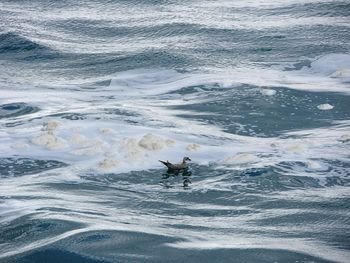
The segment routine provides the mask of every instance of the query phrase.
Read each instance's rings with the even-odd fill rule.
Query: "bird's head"
[[[183,160],[184,163],[188,161],[190,161],[192,160],[188,157],[184,157]]]

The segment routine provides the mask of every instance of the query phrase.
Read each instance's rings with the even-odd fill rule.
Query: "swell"
[[[59,56],[59,52],[44,45],[37,43],[27,38],[13,32],[9,32],[0,34],[0,54],[2,59],[11,60],[18,60],[16,59],[25,60],[30,60],[54,58]]]
[[[318,17],[346,17],[350,15],[350,4],[345,1],[336,1],[322,2],[316,1],[318,2],[313,2],[301,4],[292,4],[284,7],[274,8],[267,8],[266,10],[270,15],[291,14],[297,17],[313,17],[311,16]]]
[[[17,102],[19,103],[0,104],[0,119],[7,118],[12,118],[20,116],[37,112],[40,110],[38,107],[32,106],[22,102]]]
[[[181,176],[173,177],[174,187],[159,186],[161,174],[160,170],[123,174],[92,175],[73,181],[59,173],[48,176],[30,176],[26,180],[6,181],[12,188],[1,186],[3,193],[14,196],[15,186],[22,191],[16,195],[19,200],[6,200],[4,208],[19,209],[11,215],[9,210],[6,216],[16,216],[26,211],[26,214],[11,220],[0,230],[2,241],[10,243],[8,248],[4,249],[0,259],[17,255],[24,252],[34,253],[40,249],[50,249],[50,246],[79,251],[91,256],[112,259],[113,255],[105,255],[111,248],[118,257],[122,254],[122,248],[138,244],[138,240],[131,237],[136,235],[141,238],[151,234],[147,240],[153,242],[165,249],[168,247],[194,251],[210,251],[224,249],[234,249],[249,250],[256,248],[270,250],[283,250],[340,262],[346,262],[345,258],[349,253],[340,245],[347,240],[345,232],[348,220],[344,208],[348,207],[349,195],[346,187],[340,186],[321,188],[314,179],[315,185],[311,185],[308,178],[299,178],[305,183],[303,187],[288,188],[288,182],[294,176],[284,176],[271,170],[259,176],[213,170],[206,167],[194,166],[191,188],[184,191],[180,185]],[[151,253],[150,251],[133,251],[142,255]],[[90,251],[91,246],[97,247],[100,251]],[[10,241],[21,236],[20,242]],[[53,197],[47,203],[48,193]],[[312,233],[312,239],[305,238]]]

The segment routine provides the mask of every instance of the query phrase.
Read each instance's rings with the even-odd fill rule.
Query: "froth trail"
[[[196,120],[180,117],[184,115],[203,115],[212,113],[176,109],[177,106],[215,101],[215,99],[202,96],[201,89],[208,87],[212,89],[243,89],[241,85],[252,85],[261,91],[262,96],[275,96],[277,87],[312,91],[343,92],[348,93],[347,72],[350,60],[348,55],[333,54],[318,59],[311,63],[311,68],[304,68],[298,71],[278,71],[274,69],[238,69],[234,72],[216,75],[212,74],[183,74],[170,70],[136,70],[117,73],[108,87],[90,90],[82,89],[38,89],[29,96],[26,90],[13,91],[2,89],[2,102],[6,105],[10,103],[26,103],[40,109],[30,114],[24,114],[11,118],[2,119],[1,150],[3,157],[18,156],[44,158],[51,158],[84,168],[89,168],[105,171],[121,172],[159,167],[157,160],[164,158],[175,160],[181,160],[183,156],[191,156],[199,164],[239,165],[248,164],[256,166],[274,165],[281,162],[295,161],[308,162],[316,155],[318,159],[345,158],[344,143],[349,136],[349,125],[346,121],[341,125],[335,125],[331,130],[326,128],[312,131],[303,131],[292,140],[287,132],[285,138],[265,138],[237,135],[226,131],[221,127]],[[315,110],[330,110],[334,107],[329,104],[315,105]],[[321,152],[325,146],[333,151]],[[3,111],[10,109],[17,111],[8,106],[3,106]]]

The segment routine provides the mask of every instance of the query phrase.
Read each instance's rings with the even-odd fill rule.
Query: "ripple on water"
[[[17,117],[23,115],[34,113],[40,110],[38,107],[32,106],[22,102],[17,102],[19,103],[12,103],[0,105],[0,119],[4,118]]]
[[[65,163],[53,160],[44,160],[25,158],[0,158],[0,177],[19,176],[38,173],[40,172],[49,170],[66,166]]]

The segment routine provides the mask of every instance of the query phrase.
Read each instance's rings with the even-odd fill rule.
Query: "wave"
[[[8,32],[6,33],[0,34],[0,53],[3,59],[11,60],[14,59],[27,60],[31,60],[47,58],[52,58],[56,57],[60,53],[42,44],[39,44],[27,38],[13,32]]]
[[[165,93],[187,87],[215,85],[222,88],[232,88],[244,85],[250,85],[258,87],[283,88],[308,91],[337,92],[341,92],[349,94],[350,90],[347,83],[350,78],[350,54],[328,54],[315,59],[309,60],[296,70],[292,70],[286,66],[273,67],[269,68],[257,67],[238,67],[225,71],[214,73],[180,73],[175,70],[155,69],[139,69],[116,73],[112,79],[110,84],[110,88],[118,92],[119,96],[128,95],[136,95],[145,94],[152,95]]]
[[[0,177],[19,176],[38,173],[40,172],[65,166],[65,164],[63,163],[52,160],[38,160],[26,158],[0,158]]]
[[[271,14],[275,15],[292,14],[298,17],[345,17],[349,15],[348,11],[350,7],[350,4],[344,1],[316,1],[312,2],[304,1],[306,2],[293,3],[293,1],[290,5],[275,7],[267,7],[265,11]]]
[[[201,1],[182,3],[167,0],[97,1],[51,1],[4,1],[0,8],[0,28],[6,31],[0,35],[0,262],[41,262],[56,257],[66,261],[117,262],[209,261],[220,261],[229,258],[244,262],[299,261],[321,261],[348,262],[349,254],[348,237],[349,171],[350,122],[349,101],[350,63],[347,15],[348,4],[343,1],[314,0],[220,1]],[[189,170],[182,174],[169,174],[158,160],[180,161],[186,155],[192,159]]]
[[[109,258],[120,255],[124,248],[144,240],[152,240],[151,249],[146,252],[143,245],[140,254],[154,254],[154,244],[161,246],[161,250],[172,248],[202,252],[206,254],[212,250],[233,249],[247,250],[254,249],[288,251],[311,256],[337,262],[345,262],[349,255],[349,251],[338,246],[339,241],[328,239],[328,235],[346,240],[347,214],[344,210],[349,198],[348,187],[339,185],[329,187],[311,186],[306,177],[301,179],[306,183],[301,187],[290,189],[281,186],[286,186],[293,177],[272,172],[268,175],[247,177],[244,173],[240,178],[226,171],[213,171],[207,167],[195,167],[192,188],[188,191],[169,184],[169,188],[163,188],[159,183],[161,172],[152,170],[137,173],[94,175],[78,177],[76,171],[66,169],[58,173],[46,172],[17,180],[6,180],[0,187],[4,195],[12,196],[0,204],[4,224],[0,231],[0,240],[8,245],[2,248],[0,260],[23,253],[23,256],[55,246],[103,258]],[[98,250],[90,250],[98,245]],[[108,253],[112,247],[113,255]]]
[[[20,116],[28,114],[34,113],[40,110],[40,109],[34,106],[29,105],[25,103],[17,102],[19,103],[0,104],[0,119],[5,118],[11,118]]]
[[[188,154],[202,164],[216,163],[220,166],[237,167],[249,165],[261,167],[282,162],[298,161],[306,163],[316,156],[320,159],[332,159],[326,152],[319,153],[319,147],[329,144],[332,137],[333,157],[345,158],[342,148],[348,139],[348,95],[338,94],[338,92],[350,93],[345,75],[350,60],[348,54],[330,54],[309,62],[311,67],[304,67],[299,70],[290,70],[258,68],[238,68],[231,72],[217,73],[181,73],[175,70],[159,69],[142,69],[118,72],[111,76],[110,84],[93,89],[64,89],[60,87],[55,89],[17,90],[2,89],[4,98],[9,101],[21,101],[26,104],[6,104],[2,106],[0,114],[15,114],[12,119],[3,118],[11,132],[5,136],[0,148],[4,158],[15,155],[24,157],[49,158],[75,164],[102,171],[125,172],[159,167],[158,163],[151,160],[163,159],[164,154],[170,159],[177,160]],[[42,110],[32,115],[17,114],[18,109],[27,105],[35,105]],[[335,124],[334,120],[343,121],[345,125]],[[21,125],[12,125],[11,122],[19,120]],[[301,130],[301,134],[291,134],[296,130]],[[236,150],[244,145],[245,151]],[[29,121],[23,122],[27,115]],[[30,131],[22,130],[26,126]],[[326,135],[328,140],[321,136]]]

